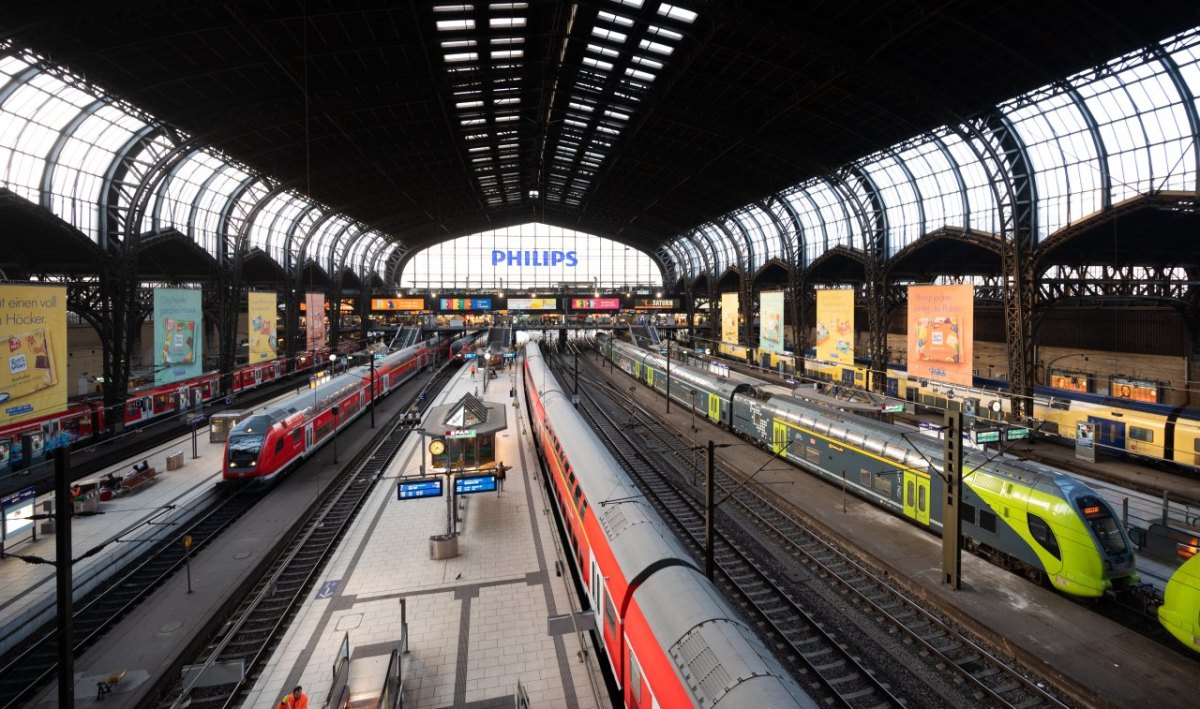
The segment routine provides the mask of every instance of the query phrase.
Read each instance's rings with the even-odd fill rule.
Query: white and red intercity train
[[[227,480],[259,479],[266,481],[274,479],[310,455],[329,440],[335,431],[344,427],[361,415],[371,401],[371,367],[360,365],[300,393],[269,406],[239,422],[229,433],[223,464],[223,478]],[[374,371],[375,397],[381,398],[438,359],[442,349],[435,339],[393,352],[376,361]]]
[[[105,431],[115,412],[105,408],[102,398],[97,395],[80,397],[69,402],[65,410],[0,427],[0,444],[20,445],[22,434],[41,434],[45,450],[85,443]],[[198,405],[211,402],[221,397],[220,373],[214,371],[171,383],[130,388],[125,402],[115,413],[122,418],[126,429],[134,428],[189,411]],[[319,363],[325,362],[331,349],[324,348],[313,352],[300,353],[289,359],[278,359],[266,362],[242,365],[234,370],[230,394],[237,395],[286,377],[310,371],[314,360]],[[359,342],[347,341],[340,344],[338,350],[344,355],[358,348]]]
[[[524,372],[531,422],[540,456],[544,459],[581,584],[595,617],[597,638],[622,694],[622,705],[634,708],[669,707],[817,707],[817,703],[795,683],[700,570],[582,418],[549,373],[536,343],[526,346]],[[713,682],[696,678],[724,678]]]

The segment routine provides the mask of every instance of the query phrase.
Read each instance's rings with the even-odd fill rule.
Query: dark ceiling
[[[660,0],[490,3],[323,0],[261,1],[22,2],[3,3],[0,33],[19,46],[27,47],[245,163],[415,248],[488,228],[536,220],[603,235],[649,249],[729,210],[859,157],[1200,23],[1199,4],[1187,2],[903,2],[883,0],[672,2],[699,15],[692,24],[662,17]],[[615,137],[597,133],[596,121],[581,128],[584,144],[595,134],[612,142],[596,167],[577,155],[558,169],[589,178],[573,205],[554,190],[552,155],[571,125],[569,102],[580,98],[624,112],[624,130]],[[480,124],[494,132],[475,152],[454,90],[474,81],[490,99],[499,76],[520,95],[518,119],[500,126],[487,109]],[[631,100],[618,81],[630,64],[638,41],[652,38],[652,25],[682,34],[649,83]],[[510,173],[507,191],[489,193],[473,160],[482,153]],[[448,64],[441,42],[475,39],[483,59],[472,65]],[[492,39],[519,35],[523,56],[513,67],[491,55]],[[588,43],[609,50],[613,76],[597,79],[585,62]],[[627,38],[593,35],[594,27],[612,27],[598,13],[612,13],[633,22],[618,27]],[[438,31],[439,20],[464,17],[475,21],[475,32]],[[527,18],[525,27],[497,29],[492,18],[511,15]],[[494,131],[511,129],[518,145],[506,156]],[[434,12],[435,5],[470,5],[468,10]]]

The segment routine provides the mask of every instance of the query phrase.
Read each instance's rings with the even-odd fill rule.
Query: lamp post
[[[670,414],[671,392],[671,376],[670,372],[671,364],[671,342],[670,335],[668,332],[668,338],[666,342],[666,356],[667,360],[666,369],[666,413]]]
[[[376,390],[375,367],[375,352],[369,348],[368,349],[370,368],[370,382],[371,394],[370,398],[371,428],[375,428],[375,406]]]
[[[336,441],[337,443],[338,423],[338,413],[339,415],[338,405],[335,403],[332,408],[331,412],[334,418],[333,445],[334,464],[338,464],[337,450]],[[337,355],[332,353],[328,356],[331,364],[331,370],[335,370],[336,366]]]

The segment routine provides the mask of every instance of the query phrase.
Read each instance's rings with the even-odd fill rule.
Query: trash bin
[[[430,555],[432,560],[439,560],[457,557],[459,554],[457,535],[451,534],[437,535],[430,537]]]

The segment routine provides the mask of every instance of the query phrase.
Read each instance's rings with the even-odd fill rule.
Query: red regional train
[[[300,462],[329,440],[335,431],[346,426],[365,410],[371,399],[371,372],[368,366],[360,365],[332,378],[313,389],[282,400],[239,422],[229,433],[223,464],[223,478],[227,480],[257,479],[269,482]],[[375,397],[382,397],[438,359],[441,349],[439,341],[428,340],[392,353],[375,362]]]
[[[21,437],[26,434],[40,434],[46,451],[88,441],[104,430],[109,419],[102,398],[86,397],[70,401],[65,411],[34,418],[0,428],[0,445],[11,445],[10,454],[14,460],[22,458]],[[219,372],[209,372],[196,377],[160,385],[148,385],[129,390],[124,407],[125,428],[134,428],[165,417],[181,413],[199,404],[211,402],[221,396]],[[311,369],[314,353],[318,362],[326,362],[331,349],[301,353],[292,358],[244,365],[237,368],[233,374],[232,393],[236,395],[285,377]],[[359,342],[347,341],[339,344],[338,351],[343,355],[358,350]]]
[[[656,707],[815,707],[819,706],[780,666],[751,629],[736,614],[701,571],[583,420],[547,369],[536,343],[527,345],[524,372],[531,426],[576,564],[577,579],[595,616],[596,637],[622,695],[621,705],[636,709]],[[721,681],[697,681],[696,677],[721,677]]]
[[[473,332],[466,335],[453,341],[450,347],[450,355],[455,361],[463,362],[469,359],[475,359],[478,354],[486,344],[487,340],[487,330],[480,332]]]

